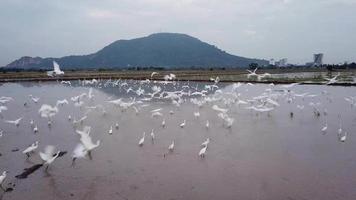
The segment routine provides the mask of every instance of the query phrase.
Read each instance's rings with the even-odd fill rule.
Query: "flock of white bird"
[[[95,98],[92,87],[116,87],[126,92],[132,98],[121,98],[113,100],[108,100],[104,103],[108,105],[113,105],[121,109],[121,111],[131,110],[138,114],[146,107],[150,106],[150,102],[160,100],[170,102],[174,107],[178,107],[186,102],[194,104],[198,109],[192,113],[195,118],[201,118],[199,108],[203,107],[209,107],[215,112],[218,119],[221,119],[223,127],[230,129],[234,123],[234,119],[229,112],[232,106],[242,107],[258,115],[265,113],[269,116],[276,109],[280,106],[280,101],[285,101],[291,104],[297,98],[314,98],[317,94],[304,93],[300,94],[294,92],[293,89],[298,83],[283,85],[279,85],[269,84],[269,86],[262,94],[249,99],[242,99],[239,89],[244,84],[240,83],[233,83],[231,91],[226,92],[219,88],[219,77],[211,78],[211,84],[207,83],[201,90],[191,82],[184,82],[176,81],[176,76],[173,74],[164,75],[164,81],[153,81],[149,79],[137,82],[136,88],[127,80],[79,80],[79,84],[90,88],[87,92],[74,96],[69,99],[59,99],[55,105],[49,105],[44,102],[38,111],[39,115],[46,119],[49,127],[54,123],[53,118],[60,110],[64,106],[71,103],[78,107],[84,108],[89,111],[94,110],[102,112],[102,115],[106,115],[106,110],[104,105],[86,106],[86,100],[90,101]],[[88,116],[86,114],[79,119],[75,119],[68,115],[68,121],[72,123],[74,127],[83,127],[82,129],[76,128],[76,132],[79,136],[79,140],[72,153],[72,166],[77,159],[87,158],[91,158],[92,151],[100,147],[100,140],[93,141],[91,134],[91,127],[84,124]],[[42,160],[42,165],[48,168],[60,155],[61,151],[57,150],[55,146],[47,145],[43,151],[39,151],[39,155]],[[18,127],[22,123],[30,123],[34,133],[40,132],[38,126],[33,119],[24,119],[24,116],[14,120],[3,119],[3,121]],[[149,111],[151,117],[161,121],[162,128],[166,128],[166,120],[161,108],[156,108]],[[12,97],[2,96],[0,99],[0,114],[4,119],[8,110],[7,103],[14,100]],[[28,158],[38,150],[40,141],[36,141],[27,147],[23,148],[22,153]],[[308,103],[316,118],[322,114],[327,115],[327,110],[321,110],[319,107],[321,103],[313,102]],[[201,144],[197,156],[205,158],[211,138],[206,138]],[[143,146],[148,136],[153,142],[156,138],[153,128],[151,132],[147,137],[145,132],[142,133],[142,137],[138,138],[138,148]],[[340,116],[340,123],[337,133],[340,142],[345,142],[348,134],[342,127],[342,121]],[[257,74],[256,69],[253,71],[249,71],[248,78],[257,77],[258,80],[271,76],[269,74]],[[29,99],[24,101],[24,106],[27,106],[27,101],[31,101],[36,104],[42,103],[40,98],[29,94]],[[356,105],[356,97],[345,97],[345,99],[352,107]],[[107,133],[112,136],[114,129],[119,129],[119,123],[110,126]],[[184,129],[189,121],[185,120],[176,123],[180,128]],[[168,148],[168,152],[173,152],[175,149],[175,142],[173,139]],[[0,177],[0,184],[1,188],[8,171],[4,171]],[[321,127],[321,132],[326,133],[328,130],[328,125],[326,120],[325,126]],[[338,75],[336,77],[327,80],[327,84],[336,83]],[[71,87],[72,81],[62,81],[59,83]],[[205,124],[205,128],[209,129],[211,125],[208,119]],[[303,110],[305,105],[295,105],[298,109]],[[4,130],[0,130],[0,139],[5,134]],[[152,72],[151,78],[158,74],[157,72]],[[170,109],[169,114],[174,115],[175,111]],[[291,112],[289,117],[293,117],[293,112]],[[250,83],[247,83],[248,86],[254,86]]]

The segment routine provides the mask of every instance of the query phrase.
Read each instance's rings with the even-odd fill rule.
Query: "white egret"
[[[166,125],[166,122],[164,118],[161,124],[164,129]]]
[[[64,100],[57,100],[56,105],[56,106],[60,106],[58,105],[63,106],[65,104],[69,104],[68,100],[66,99],[62,99]]]
[[[249,72],[249,74],[247,74],[247,77],[248,79],[252,76],[256,77],[257,76],[256,72],[258,68],[256,68],[252,71],[248,70],[245,70]]]
[[[179,125],[181,128],[185,128],[184,127],[186,124],[186,120],[185,120]]]
[[[151,140],[154,141],[155,137],[154,130],[153,128],[150,135],[151,136]]]
[[[55,149],[55,147],[51,145],[47,145],[45,148],[44,152],[40,152],[39,154],[41,159],[44,161],[43,164],[44,165],[46,165],[46,170],[48,170],[50,164],[52,164],[59,155],[60,153],[60,151],[59,151],[56,153],[54,153]]]
[[[88,150],[86,149],[82,143],[78,143],[73,151],[72,158],[72,166],[74,166],[76,159],[81,158],[85,158],[88,153]]]
[[[340,133],[339,138],[339,139],[341,142],[345,142],[347,137],[347,134],[349,133],[345,132],[344,133],[342,136]]]
[[[23,149],[22,153],[27,155],[27,157],[30,157],[30,154],[34,152],[38,147],[39,143],[37,140],[36,142],[32,144],[24,150]]]
[[[23,118],[22,116],[21,118],[19,118],[15,120],[7,120],[4,122],[8,123],[13,124],[17,126],[19,126],[20,122]]]
[[[117,122],[115,125],[116,130],[117,129],[119,129],[119,124]]]
[[[59,111],[57,107],[58,106],[53,107],[49,105],[45,104],[43,104],[39,110],[38,112],[40,113],[41,117],[48,118],[52,117]]]
[[[2,185],[4,181],[5,180],[7,175],[7,171],[3,171],[2,175],[0,177],[0,187],[3,188]]]
[[[37,104],[40,99],[41,98],[35,97],[34,97],[31,95],[29,95],[31,98],[33,102]]]
[[[199,118],[200,116],[200,112],[194,112],[194,114],[195,118]]]
[[[168,150],[171,152],[173,152],[175,144],[175,143],[173,140],[172,143],[169,145]]]
[[[59,64],[55,61],[53,61],[53,66],[54,70],[52,71],[47,71],[47,75],[50,77],[56,76],[59,75],[63,75],[64,73],[64,72],[60,70],[60,68]]]
[[[209,121],[207,119],[206,124],[206,128],[209,129],[210,125]]]
[[[111,126],[108,133],[111,135],[113,134],[113,127]]]
[[[36,125],[33,129],[34,133],[37,133],[38,131],[38,126]]]
[[[206,151],[208,146],[207,145],[200,150],[198,155],[201,157],[205,157]]]
[[[138,146],[143,146],[145,138],[145,132],[143,132],[143,135],[141,139],[140,139],[138,144],[140,145]]]
[[[0,113],[5,110],[9,110],[8,109],[6,106],[0,106]]]
[[[158,72],[152,72],[151,75],[151,79],[154,75],[158,75]]]
[[[336,76],[330,79],[328,78],[323,78],[326,79],[328,82],[325,84],[327,85],[336,83],[338,81],[336,80],[340,75],[340,74],[339,72]]]

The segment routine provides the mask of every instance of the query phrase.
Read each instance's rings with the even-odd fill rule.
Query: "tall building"
[[[323,65],[323,54],[321,53],[317,54],[314,54],[314,60],[313,65],[315,66],[319,66]]]

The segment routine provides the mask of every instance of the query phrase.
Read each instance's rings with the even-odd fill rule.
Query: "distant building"
[[[274,66],[275,65],[275,61],[272,57],[272,59],[270,59],[269,64],[270,65]]]
[[[321,53],[317,54],[314,54],[314,60],[313,65],[315,66],[319,66],[323,65],[323,54]]]
[[[288,62],[287,58],[282,58],[284,59],[280,59],[280,60],[275,62],[275,66],[280,67],[286,67],[287,66],[287,62]]]

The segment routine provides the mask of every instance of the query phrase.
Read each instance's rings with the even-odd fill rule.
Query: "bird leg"
[[[91,161],[92,159],[91,151],[88,151],[88,156]]]
[[[71,167],[74,167],[75,166],[75,162],[76,158],[73,158],[72,161]]]

